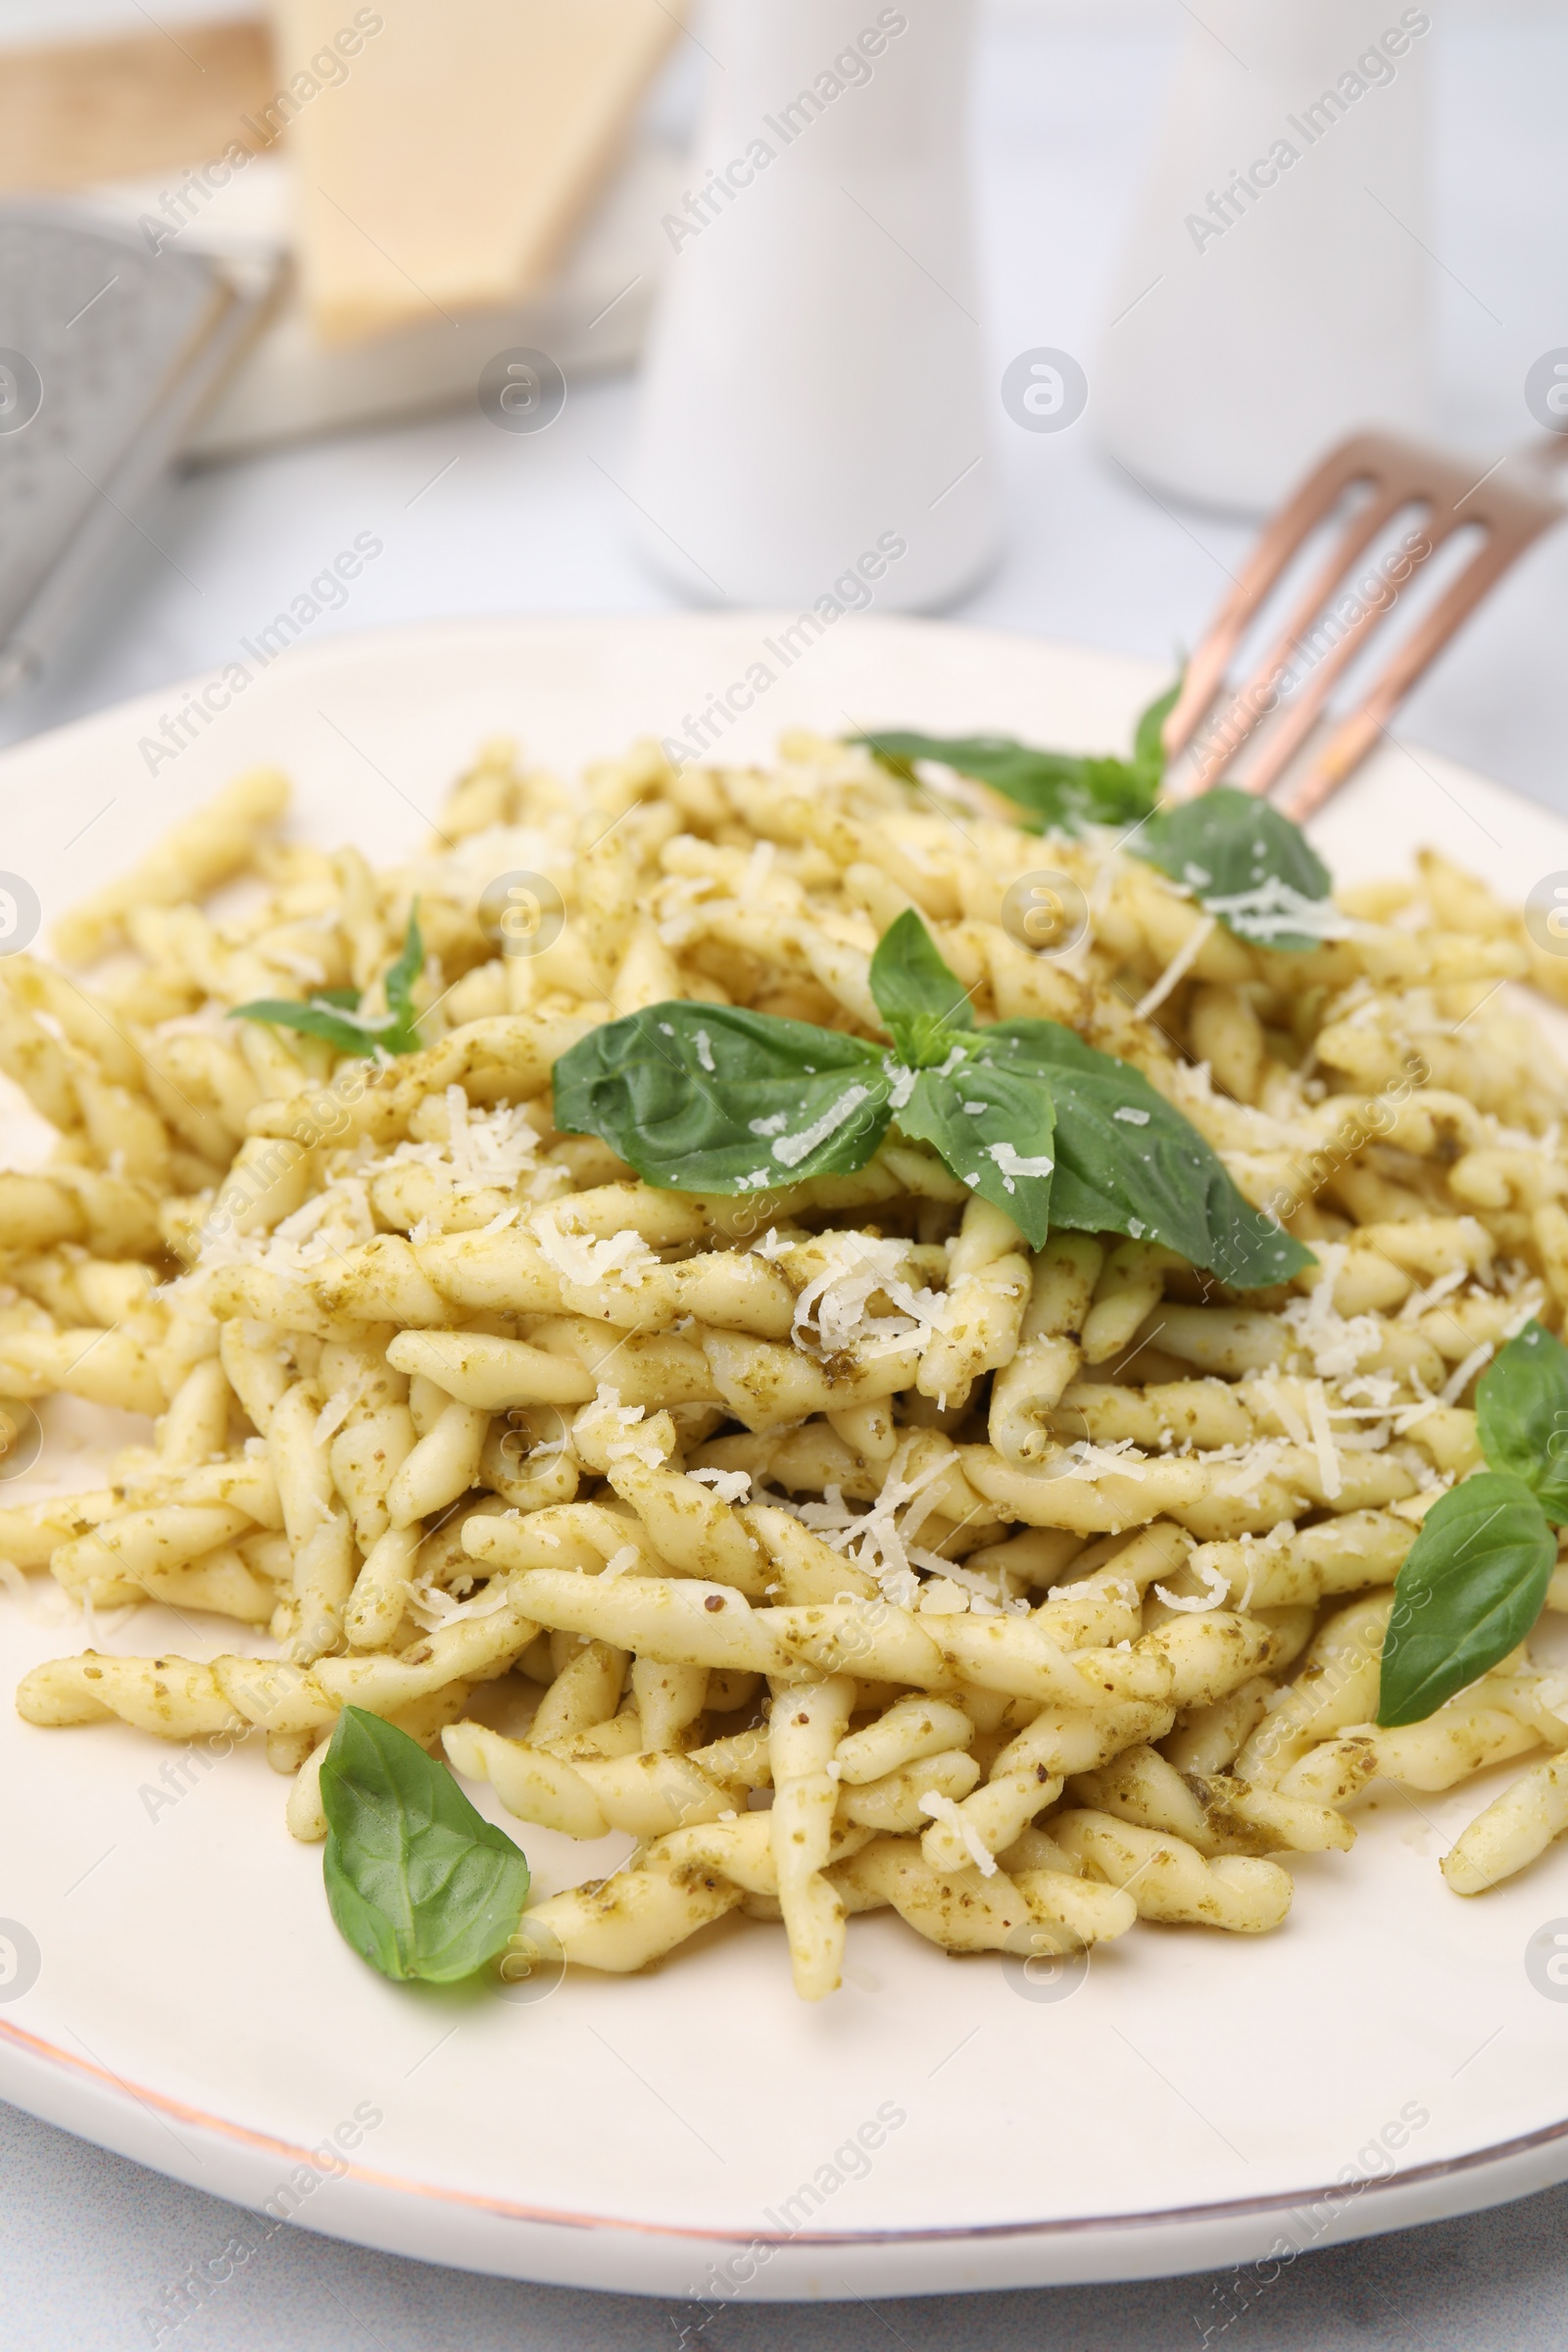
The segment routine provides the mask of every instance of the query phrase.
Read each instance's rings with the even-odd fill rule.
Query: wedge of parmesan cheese
[[[526,296],[545,279],[614,155],[644,86],[679,26],[679,10],[653,0],[390,0],[354,18],[340,0],[271,0],[281,87],[302,94],[287,133],[296,159],[298,266],[311,322],[323,341],[341,343]],[[366,37],[350,62],[333,47],[347,16]]]

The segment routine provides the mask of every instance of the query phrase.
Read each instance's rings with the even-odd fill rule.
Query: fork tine
[[[1311,531],[1327,518],[1342,496],[1354,482],[1379,474],[1397,446],[1383,434],[1358,434],[1330,452],[1265,527],[1211,626],[1189,662],[1181,693],[1161,730],[1167,755],[1174,757],[1186,746],[1223,679],[1227,665],[1254,614]]]
[[[1390,521],[1410,500],[1405,490],[1386,488],[1365,504],[1340,536],[1249,680],[1232,698],[1225,714],[1224,738],[1200,764],[1190,790],[1199,794],[1214,782],[1278,704],[1268,700],[1269,682],[1290,661],[1312,622],[1320,619],[1334,590]],[[1243,787],[1257,793],[1267,789],[1261,768]],[[1375,607],[1363,617],[1370,627],[1383,617],[1389,607]],[[1360,622],[1353,625],[1357,640],[1364,633]]]
[[[1316,726],[1335,685],[1392,607],[1371,607],[1319,664],[1309,683],[1286,711],[1248,781],[1248,789],[1265,795],[1281,777]],[[1396,677],[1402,681],[1385,707],[1389,714],[1427,662],[1526,542],[1494,521],[1460,579],[1475,582],[1465,593],[1441,636],[1428,641],[1426,626],[1412,633],[1403,655],[1397,650],[1383,675],[1383,686]],[[1451,538],[1469,526],[1450,506],[1446,521],[1437,519],[1435,494],[1427,492],[1424,551],[1412,557],[1407,581]],[[1450,589],[1434,610],[1444,614],[1453,600]],[[1410,645],[1421,649],[1413,669],[1405,659]],[[1411,504],[1409,490],[1398,491],[1395,507]],[[1376,738],[1376,728],[1362,743],[1363,753]]]
[[[1387,607],[1369,607],[1318,664],[1311,677],[1284,712],[1247,780],[1245,789],[1262,797],[1269,792],[1311,734],[1338,680],[1361,651],[1367,639],[1386,616]]]
[[[1413,560],[1406,579],[1455,533],[1474,526],[1482,532],[1481,547],[1394,655],[1359,709],[1337,726],[1305,774],[1295,780],[1281,807],[1300,818],[1320,808],[1377,742],[1405,694],[1499,578],[1536,538],[1568,512],[1539,476],[1568,453],[1556,438],[1520,453],[1536,470],[1538,479],[1494,467],[1473,481],[1464,462],[1389,433],[1365,432],[1331,450],[1262,533],[1189,666],[1182,691],[1161,732],[1169,759],[1186,750],[1223,683],[1228,664],[1251,620],[1309,534],[1353,483],[1371,481],[1374,494],[1347,525],[1261,665],[1232,698],[1221,749],[1204,756],[1184,787],[1184,798],[1210,788],[1268,712],[1268,683],[1293,653],[1349,566],[1403,507],[1420,507],[1425,514],[1424,548]],[[1269,791],[1309,737],[1336,683],[1391,609],[1380,604],[1365,611],[1317,665],[1311,679],[1279,719],[1244,787],[1260,795]]]
[[[1534,514],[1520,513],[1494,526],[1473,558],[1393,658],[1357,710],[1340,724],[1317,759],[1281,800],[1282,810],[1299,823],[1322,807],[1373,748],[1410,687],[1521,553],[1558,517],[1544,510]]]

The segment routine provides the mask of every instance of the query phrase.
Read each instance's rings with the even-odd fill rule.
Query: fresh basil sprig
[[[1478,1384],[1476,1393],[1477,1434],[1490,1467],[1523,1479],[1553,1525],[1568,1524],[1568,1348],[1533,1319],[1502,1348]]]
[[[400,1054],[417,1051],[419,1044],[413,991],[424,969],[425,954],[418,918],[417,895],[412,901],[402,953],[385,974],[383,985],[391,1031],[388,1050]]]
[[[1125,847],[1192,889],[1200,906],[1250,943],[1286,952],[1307,952],[1329,939],[1347,936],[1349,928],[1331,904],[1331,874],[1294,822],[1252,794],[1217,785],[1195,799],[1156,810]]]
[[[944,738],[906,730],[881,731],[852,738],[893,772],[912,780],[915,761],[926,760],[944,764],[992,788],[1029,811],[1035,822],[1028,830],[1077,832],[1087,823],[1124,825],[1138,822],[1154,808],[1166,767],[1160,729],[1180,691],[1181,677],[1145,710],[1137,723],[1132,758],[1089,757],[1039,750],[1004,736]]]
[[[1554,1528],[1568,1522],[1568,1348],[1534,1321],[1503,1348],[1477,1387],[1477,1433],[1489,1467],[1444,1494],[1428,1513],[1396,1580],[1395,1605],[1383,1650],[1379,1725],[1399,1726],[1423,1720],[1451,1695],[1494,1666],[1527,1636],[1540,1613],[1558,1553]]]
[[[951,1171],[972,1190],[1010,1215],[1034,1247],[1043,1245],[1052,1220],[1053,1182],[1056,1165],[1054,1102],[1036,1071],[1016,1063],[1016,1045],[996,1025],[980,1029],[960,981],[946,964],[918,914],[911,907],[884,935],[868,968],[871,991],[895,1043],[895,1056],[882,1056],[889,1081],[888,1103],[906,1137],[930,1142]],[[1048,1023],[1019,1024],[1044,1031]]]
[[[905,1062],[919,1069],[946,1059],[951,1049],[951,1031],[972,1032],[976,1025],[968,994],[942,956],[924,924],[911,908],[890,925],[873,955],[869,974],[871,993]]]
[[[433,1761],[416,1741],[371,1713],[350,1705],[341,1713],[320,1770],[320,1790],[328,1827],[323,1862],[324,1885],[334,1923],[355,1951],[390,1980],[449,1983],[470,1976],[505,1948],[515,1931],[529,1886],[528,1864],[514,1842],[476,1811],[444,1766]]]
[[[1006,737],[945,738],[897,729],[853,737],[891,771],[913,781],[916,761],[928,759],[981,781],[1030,812],[1026,830],[1077,833],[1089,822],[1132,827],[1123,846],[1191,889],[1202,908],[1251,944],[1298,954],[1348,934],[1348,927],[1331,905],[1332,875],[1295,823],[1256,796],[1221,785],[1187,803],[1158,807],[1167,764],[1160,730],[1181,690],[1181,677],[1139,715],[1131,760],[1093,758],[1037,750]]]
[[[1026,1019],[977,1027],[965,993],[912,908],[888,930],[870,963],[870,989],[895,1043],[892,1051],[843,1034],[744,1009],[684,1002],[663,1003],[594,1030],[556,1062],[553,1117],[560,1131],[597,1134],[652,1185],[725,1195],[759,1191],[865,1166],[895,1119],[903,1135],[931,1143],[955,1176],[1012,1217],[1032,1246],[1042,1247],[1052,1224],[1156,1240],[1242,1289],[1280,1283],[1312,1261],[1311,1254],[1241,1196],[1205,1140],[1133,1067],[1090,1047],[1058,1023]]]
[[[318,990],[305,1004],[284,1000],[260,1000],[232,1007],[228,1017],[248,1019],[326,1040],[341,1053],[363,1057],[378,1047],[396,1055],[418,1052],[420,1042],[412,992],[424,967],[424,952],[416,898],[412,906],[402,954],[386,972],[383,986],[388,1011],[380,1018],[365,1019],[357,1015],[362,993],[353,989]]]

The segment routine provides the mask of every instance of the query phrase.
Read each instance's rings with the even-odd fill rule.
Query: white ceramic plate
[[[0,1912],[40,1963],[0,1984],[0,2095],[210,2191],[369,2245],[506,2275],[684,2296],[831,2297],[1145,2276],[1255,2259],[1254,2295],[1297,2248],[1470,2209],[1568,2178],[1568,1988],[1527,1975],[1527,1943],[1568,1912],[1568,1851],[1476,1903],[1446,1893],[1436,1863],[1478,1792],[1408,1802],[1386,1792],[1350,1855],[1303,1858],[1289,1924],[1260,1940],[1147,1927],[1098,1955],[1083,1980],[1029,1985],[1014,1962],[947,1959],[884,1913],[852,1924],[845,1990],[820,2008],[797,2003],[777,1931],[728,1922],[649,1977],[571,1980],[533,2006],[466,1990],[396,1989],[365,1969],[330,1926],[318,1856],[284,1834],[281,1784],[254,1751],[188,1759],[122,1727],[42,1733],[0,1704]],[[0,864],[32,880],[49,914],[133,858],[156,829],[249,763],[278,762],[296,778],[301,824],[384,858],[418,843],[452,774],[483,736],[506,731],[566,767],[641,734],[677,732],[720,696],[753,703],[724,740],[762,754],[782,724],[903,723],[1113,748],[1157,675],[1137,662],[934,625],[846,619],[786,668],[769,621],[712,618],[465,624],[337,640],[278,661],[152,776],[140,744],[187,701],[178,691],[112,710],[0,758]],[[1388,749],[1326,814],[1317,836],[1344,876],[1401,871],[1418,841],[1439,843],[1514,896],[1568,859],[1568,825],[1446,761]],[[78,1642],[0,1599],[0,1682]],[[544,1892],[586,1874],[583,1849],[521,1831]],[[189,1645],[174,1619],[148,1608],[109,1639],[127,1653]],[[312,2159],[340,2126],[349,2154]]]

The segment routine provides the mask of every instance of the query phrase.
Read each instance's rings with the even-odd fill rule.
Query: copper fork
[[[1482,543],[1396,651],[1358,708],[1339,723],[1278,805],[1299,821],[1322,806],[1373,748],[1404,696],[1504,572],[1567,509],[1529,469],[1568,455],[1556,435],[1476,479],[1470,463],[1393,434],[1370,431],[1353,436],[1330,452],[1268,522],[1187,668],[1181,695],[1164,723],[1164,743],[1171,759],[1193,748],[1192,772],[1178,788],[1184,796],[1207,790],[1270,715],[1281,712],[1245,777],[1231,780],[1261,796],[1278,781],[1313,733],[1336,683],[1422,567],[1459,530],[1478,528]],[[1252,675],[1238,690],[1226,687],[1226,672],[1239,644],[1311,534],[1328,521],[1348,492],[1361,486],[1366,493],[1299,596]],[[1406,514],[1414,523],[1376,575],[1388,595],[1357,596],[1363,611],[1347,620],[1334,612],[1360,563]],[[1279,681],[1283,670],[1298,687],[1283,704]]]

